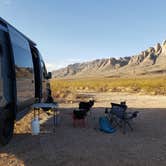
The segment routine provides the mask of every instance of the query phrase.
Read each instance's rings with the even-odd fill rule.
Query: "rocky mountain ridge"
[[[78,77],[99,76],[108,76],[112,77],[117,76],[124,76],[133,75],[133,73],[139,75],[154,74],[158,74],[165,73],[166,71],[166,39],[162,44],[158,43],[157,43],[155,47],[150,47],[146,50],[143,51],[137,55],[136,55],[129,57],[124,57],[116,59],[117,58],[111,58],[99,59],[88,62],[71,64],[64,68],[54,71],[53,72],[53,76],[56,77]]]

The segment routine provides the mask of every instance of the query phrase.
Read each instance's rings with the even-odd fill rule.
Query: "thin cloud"
[[[55,65],[50,63],[46,63],[46,66],[48,71],[52,71],[56,69]]]
[[[66,59],[57,63],[53,64],[48,62],[46,62],[46,66],[48,71],[51,71],[66,67],[67,66],[71,64],[78,63],[82,62],[82,60],[77,58],[68,58],[70,59]]]
[[[71,63],[78,63],[82,61],[81,59],[77,58],[69,58],[71,59],[67,59],[66,62]]]

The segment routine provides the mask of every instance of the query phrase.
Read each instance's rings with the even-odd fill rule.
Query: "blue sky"
[[[165,10],[166,4],[166,0],[35,0],[0,0],[0,16],[5,19],[37,43],[49,69],[50,70],[62,67],[68,64],[101,58],[127,56],[134,55],[147,48],[154,45],[158,42],[161,42],[166,39],[166,14]]]

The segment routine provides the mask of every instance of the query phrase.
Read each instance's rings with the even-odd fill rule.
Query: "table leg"
[[[58,124],[58,119],[57,108],[56,111],[56,127]]]
[[[53,109],[54,113],[53,120],[53,126],[54,124],[53,129],[54,134],[55,132],[55,119],[56,121],[55,116],[55,110],[57,109]]]

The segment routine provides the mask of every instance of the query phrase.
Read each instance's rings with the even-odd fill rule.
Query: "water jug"
[[[38,135],[40,132],[40,126],[39,119],[40,118],[36,117],[32,120],[31,125],[31,131],[32,135]]]

